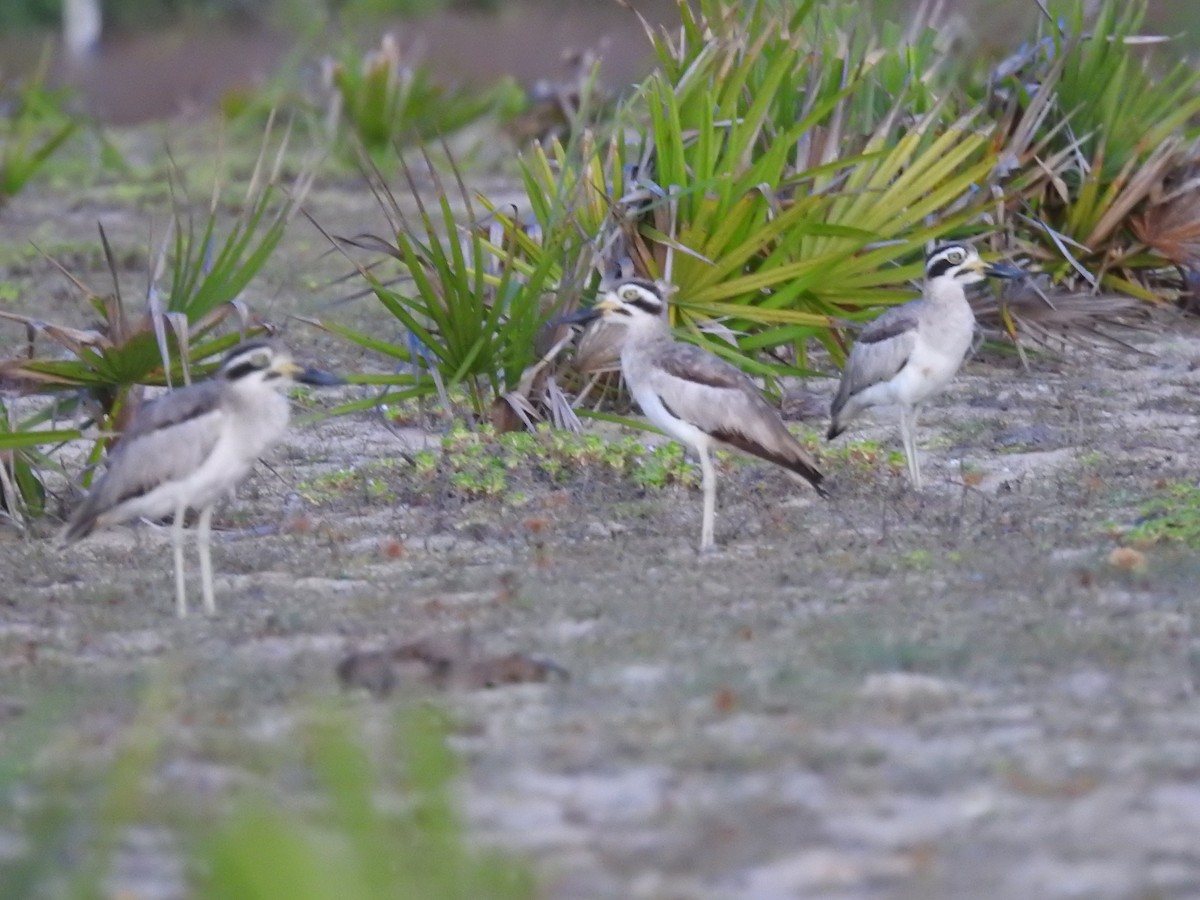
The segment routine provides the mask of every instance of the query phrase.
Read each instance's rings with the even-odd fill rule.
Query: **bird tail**
[[[823,473],[807,460],[796,459],[789,462],[782,463],[788,470],[803,478],[810,483],[819,496],[823,498],[829,498],[829,493],[823,486],[824,477]]]
[[[730,429],[712,432],[714,437],[742,451],[778,465],[803,478],[810,483],[820,496],[828,498],[828,493],[821,485],[825,477],[780,421],[777,433],[769,440],[770,446],[753,439],[740,431]]]
[[[89,496],[75,511],[59,534],[57,539],[59,544],[65,545],[74,543],[88,536],[93,531],[97,524],[98,514]]]
[[[830,425],[826,434],[826,440],[832,440],[845,431],[849,423],[858,413],[857,404],[851,403],[852,395],[850,389],[848,376],[844,376],[837,393],[831,402],[830,411]]]

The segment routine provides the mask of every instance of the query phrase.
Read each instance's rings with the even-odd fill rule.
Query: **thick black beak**
[[[570,314],[555,319],[553,324],[560,325],[564,325],[587,324],[601,317],[602,312],[591,307],[581,308]]]
[[[301,383],[317,386],[330,386],[343,385],[347,383],[344,379],[327,372],[313,368],[305,368],[294,380]]]
[[[1024,277],[1026,273],[1019,268],[1010,265],[994,263],[989,263],[983,270],[985,275],[997,278],[1012,279]]]

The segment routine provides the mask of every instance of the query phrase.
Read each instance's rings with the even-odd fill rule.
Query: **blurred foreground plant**
[[[169,793],[175,781],[157,776],[177,724],[172,721],[178,674],[153,680],[136,717],[123,734],[114,759],[104,766],[67,766],[34,786],[16,824],[24,844],[19,854],[0,860],[0,897],[66,896],[83,900],[110,896],[118,875],[117,859],[131,832],[168,829],[172,837],[158,852],[181,856],[188,897],[245,900],[519,900],[536,896],[533,877],[524,865],[501,854],[478,849],[469,842],[454,799],[459,766],[447,743],[446,716],[431,707],[416,706],[397,716],[380,753],[368,753],[362,740],[362,717],[323,705],[302,716],[294,744],[276,748],[264,774],[293,782],[297,765],[308,775],[303,799],[292,788],[242,787],[221,798],[218,808]],[[58,754],[96,753],[68,733],[58,745]]]
[[[368,53],[359,60],[346,53],[341,61],[326,60],[326,79],[336,100],[331,116],[344,119],[377,164],[384,164],[397,144],[444,137],[490,113],[513,114],[524,104],[524,92],[510,79],[501,79],[486,91],[450,87],[435,80],[428,68],[418,62],[404,62],[395,36],[388,32],[382,39],[379,49]]]
[[[6,78],[0,81],[0,210],[14,196],[21,191],[54,154],[80,127],[82,121],[65,110],[66,91],[61,88],[46,87],[46,72],[50,57],[47,52],[32,76],[23,81]]]
[[[533,876],[522,866],[497,854],[470,848],[453,801],[453,783],[459,768],[446,743],[444,716],[420,706],[398,721],[393,741],[400,757],[374,765],[359,741],[351,736],[355,720],[327,712],[308,732],[307,748],[320,804],[306,816],[298,816],[296,810],[264,796],[241,798],[230,816],[199,849],[196,860],[202,873],[198,897],[246,900],[386,900],[424,900],[502,900],[534,897]]]

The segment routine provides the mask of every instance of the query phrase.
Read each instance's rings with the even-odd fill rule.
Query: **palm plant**
[[[310,321],[399,363],[397,372],[351,379],[384,386],[384,393],[377,399],[353,402],[337,410],[344,413],[371,405],[436,394],[448,409],[455,388],[464,391],[476,419],[491,411],[508,424],[510,412],[527,425],[547,411],[556,421],[568,422],[573,418],[552,381],[534,392],[534,382],[545,367],[538,361],[546,349],[538,347],[548,321],[564,306],[559,287],[579,253],[579,237],[561,224],[545,231],[469,193],[456,169],[453,174],[458,198],[457,207],[428,156],[423,157],[438,198],[432,207],[420,198],[411,169],[401,160],[401,168],[413,195],[415,208],[406,210],[373,167],[368,172],[380,204],[390,216],[393,237],[364,234],[351,237],[327,236],[338,248],[366,250],[393,259],[402,266],[403,277],[390,281],[378,276],[375,266],[357,265],[370,291],[403,328],[403,336],[394,341],[325,319]]]
[[[1001,152],[1012,163],[999,181],[1008,193],[1014,244],[1040,264],[1054,282],[1079,290],[1118,292],[1153,302],[1169,289],[1167,261],[1186,262],[1169,252],[1194,219],[1183,210],[1193,205],[1197,187],[1189,174],[1200,158],[1200,74],[1186,61],[1156,67],[1145,46],[1167,40],[1139,34],[1146,10],[1145,1],[1127,4],[1104,0],[1090,16],[1084,3],[1076,0],[1065,16],[1045,25],[1048,33],[1005,64],[994,88],[1007,107],[1001,131],[1008,138]]]
[[[906,29],[871,23],[860,9],[823,9],[811,0],[795,5],[702,0],[681,4],[678,31],[648,31],[660,67],[625,100],[611,131],[573,129],[570,143],[536,143],[520,160],[525,216],[467,192],[456,172],[459,199],[454,207],[436,176],[437,207],[406,215],[392,195],[378,191],[393,214],[396,241],[365,235],[341,244],[384,252],[404,267],[405,291],[363,266],[371,290],[403,325],[410,339],[400,344],[357,332],[353,338],[403,362],[410,370],[381,378],[392,397],[445,391],[447,385],[463,385],[478,416],[498,396],[531,419],[554,404],[532,387],[558,348],[544,327],[552,310],[585,301],[598,281],[616,274],[658,277],[678,287],[673,314],[685,335],[760,376],[804,373],[811,346],[821,345],[837,360],[845,350],[844,325],[911,297],[926,246],[939,239],[991,232],[994,248],[1027,253],[1059,281],[1076,272],[1111,291],[1150,296],[1143,276],[1162,274],[1164,247],[1191,254],[1200,226],[1181,204],[1154,206],[1153,196],[1180,198],[1198,182],[1173,176],[1189,152],[1183,123],[1196,109],[1189,72],[1174,68],[1163,82],[1128,62],[1137,17],[1116,17],[1109,2],[1099,24],[1119,32],[1112,41],[1082,41],[1063,31],[1003,68],[990,85],[974,70],[949,70],[926,20]],[[1128,89],[1152,93],[1156,147],[1110,139],[1063,108],[1065,95],[1102,77],[1107,99],[1092,114],[1108,114]],[[1016,338],[1018,320],[1058,328],[1067,320],[1034,289],[1032,310],[1013,297],[979,305],[986,325]],[[575,361],[586,371],[611,363],[612,347],[601,342]],[[1097,254],[1074,253],[1072,242],[1109,240]],[[1121,303],[1091,301],[1097,318],[1123,312]],[[1115,171],[1101,164],[1114,155],[1122,161]],[[988,118],[1002,104],[998,129]]]
[[[48,416],[45,409],[18,421],[9,406],[0,399],[0,510],[19,526],[23,525],[26,518],[39,516],[44,511],[46,495],[41,473],[57,467],[54,459],[39,448],[48,444],[59,445],[82,437],[78,429],[45,428]]]

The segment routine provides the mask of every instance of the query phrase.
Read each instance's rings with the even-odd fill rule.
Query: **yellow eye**
[[[630,287],[622,291],[621,295],[623,300],[631,302],[636,301],[639,297],[639,292],[637,288]]]

